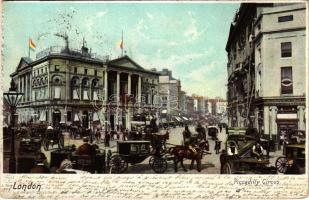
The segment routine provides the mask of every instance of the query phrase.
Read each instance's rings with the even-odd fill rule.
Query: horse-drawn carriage
[[[282,139],[283,151],[283,156],[278,157],[276,161],[276,166],[277,170],[279,173],[290,174],[301,174],[305,173],[305,131],[301,130],[287,130],[286,133]]]
[[[58,145],[58,148],[61,149],[64,147],[64,137],[61,133],[60,129],[47,128],[47,129],[43,135],[42,136],[42,144],[45,151],[48,151],[51,144],[52,148],[54,145]]]
[[[212,139],[216,139],[218,135],[219,131],[217,127],[215,126],[208,126],[208,136],[212,138]]]
[[[19,153],[22,154],[36,153],[40,152],[41,144],[41,133],[39,128],[44,126],[44,124],[40,124],[40,126],[32,124],[27,126],[25,125],[20,126],[16,131],[17,138],[21,139],[20,140],[20,144]]]
[[[252,154],[252,150],[253,146],[257,143],[258,139],[255,137],[250,135],[246,135],[246,130],[235,130],[233,131],[229,130],[229,134],[226,140],[226,148],[225,153],[222,153],[220,157],[221,167],[221,173],[224,174],[276,174],[276,168],[268,165],[270,164],[269,160],[263,157],[261,159],[253,158],[251,154]]]
[[[110,164],[110,169],[112,173],[122,173],[126,171],[129,163],[132,165],[137,164],[143,162],[146,158],[151,157],[153,157],[152,162],[150,165],[154,172],[159,173],[163,173],[166,171],[167,167],[167,162],[162,156],[154,154],[152,154],[151,149],[151,142],[149,141],[118,141],[117,146],[117,153],[116,153],[111,157]]]

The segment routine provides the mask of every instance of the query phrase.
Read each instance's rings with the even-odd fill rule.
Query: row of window
[[[82,90],[82,95],[80,95],[79,89],[76,88],[72,90],[71,99],[74,100],[91,100],[98,101],[99,99],[99,91],[97,90],[92,90],[92,99],[89,95],[89,90]],[[54,90],[54,99],[61,99],[61,88],[59,87],[55,87]]]
[[[48,78],[46,77],[43,77],[39,78],[33,79],[32,83],[32,87],[41,86],[49,84],[48,83]]]
[[[32,97],[33,101],[42,100],[47,99],[48,97],[48,93],[46,88],[44,88],[37,90],[33,90],[32,93]]]
[[[47,67],[43,67],[38,69],[33,70],[32,75],[33,73],[33,77],[39,76],[39,75],[47,73]]]
[[[288,95],[293,94],[293,76],[292,67],[290,66],[286,67],[281,67],[281,94],[284,95]],[[235,87],[229,87],[228,95],[229,99],[233,98],[235,94]]]
[[[76,67],[74,67],[74,74],[77,74],[78,70],[78,68]],[[84,71],[84,75],[88,75],[88,69],[85,68]],[[97,76],[98,74],[98,72],[95,68],[94,73],[94,75]]]
[[[33,71],[33,75],[34,77],[39,75],[42,74],[47,73],[47,67],[45,67],[43,68],[37,69]],[[60,65],[54,65],[54,70],[55,72],[59,72],[60,70]],[[84,69],[84,74],[87,75],[88,73],[88,69]],[[98,73],[96,69],[94,70],[94,74],[96,77]],[[74,67],[74,73],[77,74],[77,67]]]
[[[77,112],[67,111],[66,114],[66,121],[69,122],[76,121],[80,121],[81,116],[80,118],[79,112]],[[38,119],[40,121],[48,121],[48,111],[41,111],[36,113],[35,112],[36,119]],[[96,112],[92,114],[93,118],[92,117],[93,121],[95,121],[99,120],[98,112],[97,114]]]

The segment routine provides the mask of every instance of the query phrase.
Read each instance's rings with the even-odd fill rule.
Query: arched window
[[[80,93],[79,95],[80,91],[79,89],[80,85],[80,82],[79,77],[73,77],[71,80],[71,98],[74,100],[79,100],[80,98]]]
[[[83,100],[90,100],[89,97],[89,80],[88,78],[84,78],[82,81],[82,88]]]
[[[99,100],[99,81],[98,79],[94,79],[92,82],[92,100],[97,101]]]
[[[61,78],[57,76],[53,78],[54,92],[54,99],[60,99],[61,97]],[[42,81],[43,83],[43,78]]]

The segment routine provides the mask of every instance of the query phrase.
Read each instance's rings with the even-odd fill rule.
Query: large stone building
[[[159,80],[159,93],[161,101],[161,111],[165,112],[170,115],[178,115],[180,111],[180,100],[181,92],[180,94],[181,88],[181,84],[180,80],[175,79],[172,75],[172,71],[171,71],[167,69],[163,69],[163,70],[158,73],[160,73]]]
[[[306,7],[305,3],[283,4],[276,3],[266,4],[253,4],[241,4],[239,11],[236,13],[234,21],[231,25],[228,41],[226,47],[228,54],[228,62],[227,66],[228,72],[228,117],[230,126],[252,126],[258,129],[262,133],[279,143],[280,135],[285,133],[287,129],[300,129],[305,130],[305,80],[306,68],[305,64],[306,24]]]
[[[154,100],[158,94],[158,73],[149,71],[140,66],[127,56],[112,60],[105,58],[99,57],[89,53],[87,47],[83,46],[80,50],[71,50],[67,47],[63,48],[59,48],[51,47],[37,54],[36,61],[29,58],[21,58],[15,72],[11,75],[18,87],[18,90],[25,94],[18,107],[19,121],[24,122],[34,121],[35,122],[44,122],[56,124],[63,123],[70,124],[77,123],[85,127],[91,127],[92,122],[97,122],[101,123],[108,122],[113,129],[117,125],[122,125],[129,128],[134,113],[148,112],[146,113],[157,112]]]

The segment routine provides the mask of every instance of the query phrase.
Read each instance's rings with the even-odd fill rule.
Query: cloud
[[[96,13],[96,17],[99,18],[105,15],[106,13],[107,15],[107,11],[101,11]]]
[[[205,29],[199,30],[198,29],[197,23],[195,18],[194,17],[194,13],[190,11],[188,12],[189,18],[189,24],[187,28],[185,30],[183,34],[187,39],[195,40],[199,38],[203,33],[204,35]]]
[[[182,83],[182,87],[185,91],[189,91],[192,95],[194,93],[207,96],[209,97],[213,97],[220,96],[225,98],[226,94],[226,85],[225,87],[226,82],[227,74],[225,70],[223,70],[219,69],[223,66],[223,63],[219,61],[212,61],[211,63],[203,65],[197,68],[192,70],[191,72],[184,76],[183,75]]]
[[[153,15],[149,13],[146,14],[149,19],[152,20],[154,19]]]

